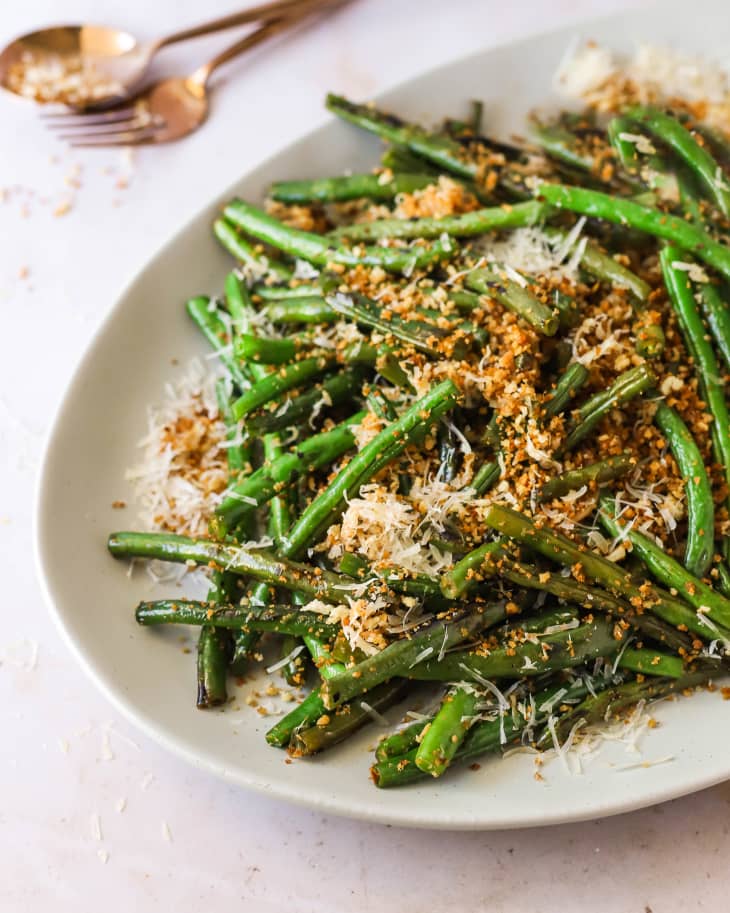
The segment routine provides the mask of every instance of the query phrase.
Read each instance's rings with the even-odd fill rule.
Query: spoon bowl
[[[44,103],[59,103],[78,108],[114,103],[127,96],[142,76],[155,49],[154,45],[140,45],[130,33],[109,27],[92,25],[66,25],[39,30],[17,38],[0,53],[0,86],[15,94]]]
[[[169,142],[183,137],[199,127],[208,114],[209,102],[204,85],[190,77],[165,79],[152,87],[146,98],[148,115],[153,132],[148,141],[156,142]]]

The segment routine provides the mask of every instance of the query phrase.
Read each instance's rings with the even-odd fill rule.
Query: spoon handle
[[[315,9],[322,4],[316,0],[274,0],[274,2],[265,3],[170,34],[154,42],[155,50],[182,41],[246,24],[291,16],[298,18],[298,14]]]
[[[336,8],[351,0],[307,0],[296,4],[296,12],[290,7],[288,16],[267,21],[257,29],[221,52],[210,61],[197,69],[188,78],[188,83],[195,83],[204,88],[213,72],[223,64],[264,41],[292,27],[317,11],[329,8]]]

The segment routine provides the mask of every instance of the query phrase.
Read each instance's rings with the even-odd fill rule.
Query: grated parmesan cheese
[[[673,261],[671,264],[672,268],[681,271],[686,272],[691,281],[701,283],[709,283],[710,279],[703,267],[696,263],[679,261]]]
[[[557,90],[572,98],[580,98],[604,85],[617,71],[617,65],[613,55],[609,50],[593,44],[585,44],[581,46],[574,40],[566,52],[555,74],[554,83]]]
[[[625,132],[618,133],[619,140],[631,143],[635,146],[638,152],[645,155],[651,155],[657,152],[656,148],[648,136],[641,134],[636,134]]]
[[[362,486],[359,497],[350,500],[339,524],[330,527],[326,542],[329,558],[336,559],[346,550],[355,552],[374,562],[398,567],[409,573],[439,574],[451,566],[451,555],[439,550],[428,542],[431,532],[443,532],[447,520],[477,502],[471,489],[456,490],[438,479],[425,481],[417,479],[407,497],[393,493],[375,482]]]
[[[625,102],[628,89],[630,98],[641,103],[661,104],[679,98],[703,105],[703,120],[726,131],[730,126],[730,74],[727,67],[707,59],[686,54],[667,47],[660,47],[645,43],[639,45],[632,58],[628,59],[607,49],[591,44],[578,45],[574,42],[567,52],[557,71],[554,82],[557,90],[570,98],[583,99],[603,111],[612,111]]]
[[[380,713],[368,703],[364,700],[360,700],[360,705],[365,712],[381,727],[389,727],[389,720]]]
[[[211,496],[223,492],[228,482],[227,458],[222,444],[225,438],[225,428],[218,416],[215,388],[219,373],[196,358],[191,361],[181,379],[165,386],[166,399],[161,404],[148,408],[148,432],[139,445],[143,451],[143,461],[126,471],[125,478],[133,484],[141,523],[147,529],[165,529],[193,536],[205,534],[214,503]],[[162,578],[155,565],[149,564],[148,569],[158,583]],[[179,574],[166,564],[165,574]]]
[[[566,237],[558,236],[557,239],[548,236],[538,227],[530,226],[513,230],[503,237],[496,239],[490,234],[474,240],[474,249],[482,254],[487,262],[499,263],[509,277],[523,287],[528,284],[522,273],[574,280],[578,278],[577,268],[579,264],[567,258],[578,242],[578,238],[585,223],[585,218],[581,218],[573,227]]]

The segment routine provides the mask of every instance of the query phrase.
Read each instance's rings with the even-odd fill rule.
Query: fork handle
[[[223,64],[268,39],[294,26],[317,11],[341,6],[351,0],[307,0],[303,2],[297,2],[297,12],[292,11],[291,6],[288,16],[268,21],[263,25],[220,53],[210,61],[197,69],[188,78],[186,82],[199,85],[202,92],[214,71]]]
[[[265,3],[170,34],[159,39],[154,42],[155,50],[183,41],[208,34],[259,21],[263,21],[291,16],[299,18],[298,14],[308,10],[316,9],[322,3],[317,0],[274,0],[274,2]]]

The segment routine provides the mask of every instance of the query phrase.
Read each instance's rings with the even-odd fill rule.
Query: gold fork
[[[122,106],[101,112],[64,112],[42,115],[52,129],[61,129],[60,138],[75,147],[96,147],[163,143],[179,139],[196,130],[205,120],[209,111],[209,96],[208,83],[212,75],[220,66],[274,36],[300,23],[314,14],[343,6],[351,0],[305,0],[286,15],[266,22],[186,77],[175,77],[162,80],[148,87]]]

